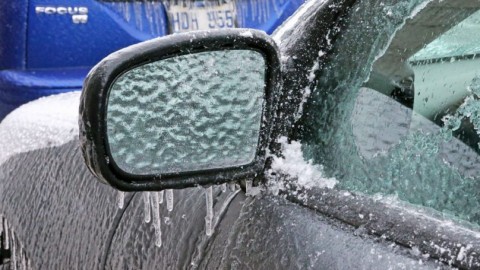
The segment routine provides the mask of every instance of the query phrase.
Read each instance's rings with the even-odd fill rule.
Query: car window
[[[424,60],[449,57],[469,55],[474,55],[480,53],[480,11],[477,11],[461,22],[453,27],[445,33],[412,56],[411,60]]]
[[[360,1],[345,20],[341,34],[335,42],[334,49],[318,78],[317,85],[304,108],[304,113],[300,122],[303,128],[292,138],[301,141],[304,159],[323,166],[325,176],[337,178],[336,189],[353,191],[380,197],[390,196],[394,199],[437,210],[452,218],[480,225],[480,138],[480,61],[476,55],[480,50],[478,39],[480,26],[480,2],[476,1],[444,1]]]

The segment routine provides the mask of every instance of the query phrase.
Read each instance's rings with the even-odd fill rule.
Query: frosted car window
[[[304,158],[322,166],[326,177],[335,177],[338,182],[335,189],[354,191],[377,196],[391,196],[395,199],[434,209],[456,219],[461,219],[480,225],[480,158],[479,154],[480,104],[479,82],[480,62],[474,57],[455,57],[446,61],[415,60],[412,56],[453,28],[468,22],[480,8],[480,2],[466,1],[461,3],[449,1],[393,1],[363,1],[355,6],[335,44],[335,49],[318,78],[318,83],[305,107],[305,112],[300,122],[304,128],[295,140],[301,140]],[[475,47],[479,43],[472,39],[461,45]]]
[[[162,60],[136,67],[120,76],[112,86],[110,92],[107,113],[107,133],[111,154],[117,166],[126,172],[144,175],[213,169],[250,164],[254,159],[258,143],[260,126],[264,101],[265,75],[265,61],[261,53],[248,50],[226,50],[195,53]]]

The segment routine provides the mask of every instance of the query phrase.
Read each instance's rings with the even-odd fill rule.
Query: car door
[[[0,227],[0,253],[1,265],[7,269],[100,269],[104,263],[111,239],[124,211],[117,206],[117,191],[97,182],[87,169],[78,146],[78,132],[77,111],[80,93],[74,92],[50,97],[33,102],[14,111],[0,124],[0,218],[2,223]]]

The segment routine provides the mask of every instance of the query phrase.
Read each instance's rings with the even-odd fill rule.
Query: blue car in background
[[[178,32],[209,29],[236,27],[255,28],[271,33],[302,4],[305,0],[219,0],[215,1],[103,0],[17,0],[0,2],[0,121],[11,111],[22,104],[43,96],[82,89],[83,80],[90,68],[108,54],[126,46],[156,37]]]

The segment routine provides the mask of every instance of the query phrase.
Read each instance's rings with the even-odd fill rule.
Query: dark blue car
[[[0,120],[19,105],[43,96],[81,89],[83,80],[90,68],[109,53],[138,42],[173,33],[195,30],[240,27],[260,29],[270,33],[300,6],[305,0],[277,0],[273,1],[261,0],[252,1],[240,0],[205,1],[172,1],[86,0],[18,0],[0,2]]]

